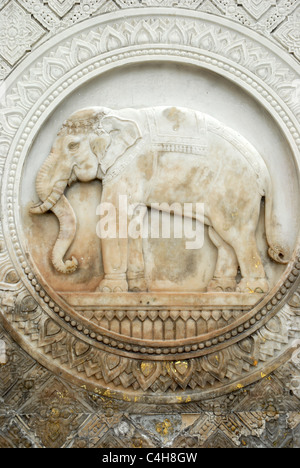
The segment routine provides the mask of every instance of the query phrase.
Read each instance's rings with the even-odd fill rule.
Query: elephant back
[[[256,175],[261,194],[264,195],[266,185],[269,183],[269,175],[267,167],[264,160],[260,154],[252,144],[238,132],[228,127],[217,120],[210,116],[206,116],[207,130],[209,133],[217,136],[231,144],[235,149],[239,151],[240,156],[245,160],[252,169]]]
[[[159,151],[179,152],[204,155],[208,155],[208,141],[206,116],[196,111],[175,107],[158,107],[147,110],[148,123],[150,132],[151,144]]]
[[[256,149],[243,137],[236,131],[228,127],[212,117],[201,112],[185,108],[177,107],[154,107],[146,110],[152,147],[156,150],[166,152],[175,152],[198,155],[209,157],[209,147],[210,135],[216,135],[230,144],[239,151],[240,155],[252,168],[256,176],[261,193],[264,194],[266,183],[266,177],[268,180],[268,171],[263,159]]]

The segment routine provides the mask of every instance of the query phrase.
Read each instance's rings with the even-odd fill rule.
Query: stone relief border
[[[278,367],[286,351],[289,357],[294,350],[289,344],[297,338],[299,331],[297,320],[299,295],[294,295],[290,305],[282,306],[288,295],[295,291],[300,269],[300,258],[296,258],[281,286],[271,298],[267,298],[250,319],[245,318],[238,328],[200,344],[208,356],[202,359],[190,359],[193,348],[189,346],[185,349],[140,349],[135,345],[119,343],[107,336],[103,337],[90,327],[90,323],[78,322],[69,310],[56,304],[53,296],[49,297],[23,252],[14,211],[14,194],[20,180],[21,166],[34,135],[58,103],[70,92],[82,83],[106,70],[126,63],[157,59],[181,61],[208,68],[233,80],[259,98],[284,130],[296,155],[300,146],[299,127],[299,107],[293,93],[299,72],[295,64],[280,51],[272,52],[268,43],[258,39],[254,34],[226,21],[205,15],[179,11],[177,19],[170,19],[167,10],[143,10],[129,11],[124,24],[124,13],[119,23],[117,14],[106,16],[101,25],[95,19],[85,24],[86,33],[78,27],[57,39],[58,47],[47,52],[49,45],[43,46],[39,54],[32,54],[30,60],[23,62],[21,70],[7,82],[6,104],[1,115],[1,123],[4,130],[0,140],[2,168],[8,153],[3,194],[6,200],[7,221],[4,225],[6,241],[10,238],[9,255],[2,240],[5,261],[18,258],[17,274],[35,299],[31,298],[22,285],[21,290],[10,286],[2,299],[2,311],[6,325],[26,349],[32,354],[32,342],[36,344],[37,359],[51,366],[49,355],[74,378],[92,385],[100,385],[99,380],[117,390],[116,395],[120,397],[118,387],[131,388],[142,398],[140,391],[163,392],[201,388],[201,397],[207,394],[207,390],[218,381],[220,391],[255,380],[262,372],[260,365],[268,358],[268,369]],[[151,357],[151,362],[134,361],[135,370],[128,369],[128,351],[141,352]],[[262,341],[268,341],[269,347],[264,353],[262,344],[258,360],[246,337],[251,333],[254,344],[263,335]],[[154,355],[171,353],[170,362],[156,363]],[[230,363],[242,362],[238,377],[229,371]],[[174,358],[178,357],[176,353],[181,353],[185,363],[176,369]],[[123,357],[103,353],[100,349],[107,349],[108,344],[113,354],[116,347]],[[224,352],[216,362],[210,356],[227,346]],[[192,396],[184,394],[185,400],[199,398],[199,392],[193,392]],[[161,383],[159,388],[154,386],[159,378]],[[232,378],[239,383],[229,383]],[[209,377],[203,378],[204,370]],[[241,357],[241,348],[246,356]],[[19,277],[16,283],[20,289]],[[99,392],[106,392],[99,387]]]
[[[0,367],[0,396],[1,400],[0,415],[1,424],[0,435],[0,447],[64,448],[148,448],[152,447],[195,448],[199,447],[240,448],[265,447],[290,448],[299,446],[299,385],[294,384],[297,370],[293,361],[282,366],[270,376],[266,376],[254,384],[218,398],[198,402],[149,406],[144,403],[121,401],[102,396],[66,382],[54,375],[25,353],[0,326],[0,338],[6,342],[8,364]],[[168,434],[163,429],[168,427]]]
[[[171,0],[66,0],[62,2],[58,0],[0,0],[0,21],[2,34],[0,36],[0,79],[4,79],[11,71],[13,67],[28,55],[28,53],[56,34],[80,22],[95,16],[104,14],[121,9],[157,7],[158,8],[171,8],[178,7],[182,9],[201,11],[209,14],[223,16],[248,27],[262,35],[269,37],[299,59],[300,55],[300,45],[296,34],[299,26],[299,7],[298,0],[179,0],[175,1]],[[20,26],[25,18],[30,26],[35,31],[37,35],[30,36],[27,29],[19,27],[16,18],[18,18]],[[7,36],[14,40],[14,47],[8,47]]]
[[[97,394],[112,397],[120,398],[126,401],[143,401],[151,403],[153,394],[156,403],[173,402],[186,402],[208,398],[240,389],[252,382],[265,377],[293,355],[296,356],[300,326],[300,297],[298,292],[275,318],[257,332],[237,344],[199,359],[191,359],[160,362],[134,360],[99,351],[61,329],[55,322],[43,315],[42,310],[34,300],[24,292],[13,307],[5,306],[4,310],[8,317],[13,316],[13,327],[9,329],[14,338],[20,330],[26,338],[22,340],[22,346],[28,351],[33,343],[36,347],[37,360],[48,367],[47,356],[56,365],[60,375],[65,375],[64,371],[66,367],[72,370],[72,381]],[[51,370],[55,370],[50,363]],[[124,393],[119,393],[122,388]]]

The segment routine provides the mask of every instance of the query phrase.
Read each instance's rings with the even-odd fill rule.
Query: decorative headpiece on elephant
[[[266,164],[255,148],[239,134],[211,117],[190,109],[161,107],[144,109],[124,109],[116,111],[101,107],[92,107],[75,112],[64,124],[56,139],[49,155],[39,172],[36,181],[37,193],[42,203],[30,209],[32,214],[41,214],[51,210],[58,218],[60,225],[59,235],[53,249],[52,263],[60,273],[73,273],[79,264],[74,257],[64,262],[64,256],[73,242],[76,231],[76,221],[73,209],[64,194],[66,187],[76,181],[88,182],[97,179],[103,180],[102,201],[110,201],[126,193],[134,204],[144,206],[146,210],[151,203],[165,203],[171,206],[174,201],[182,202],[205,203],[204,223],[208,226],[210,239],[219,251],[214,276],[208,286],[208,291],[266,292],[269,286],[257,246],[256,233],[261,207],[261,199],[265,197],[265,228],[269,256],[280,264],[288,263],[288,252],[281,245],[278,226],[274,220],[273,192],[271,180]],[[112,240],[108,242],[101,237],[105,277],[100,286],[101,291],[127,291],[131,276],[131,287],[144,288],[143,276],[144,266],[140,240],[134,244],[130,259],[126,241]],[[238,285],[236,280],[239,266],[241,271],[242,279]],[[192,212],[191,217],[198,219]]]

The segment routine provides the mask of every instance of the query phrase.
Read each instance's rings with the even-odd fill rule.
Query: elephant
[[[63,124],[55,140],[51,151],[38,173],[36,180],[36,189],[40,202],[29,209],[31,214],[42,214],[50,210],[57,216],[60,225],[59,234],[52,251],[52,262],[57,271],[66,274],[74,272],[78,266],[77,258],[63,260],[76,235],[76,216],[64,193],[66,188],[76,181],[89,182],[98,179],[102,181],[102,202],[111,203],[119,213],[118,200],[121,195],[127,197],[134,206],[139,207],[138,214],[141,222],[152,203],[166,203],[171,206],[175,202],[203,203],[205,207],[204,223],[208,228],[209,236],[218,253],[215,272],[207,287],[207,292],[268,293],[269,285],[257,245],[256,234],[263,199],[265,203],[265,227],[268,252],[272,260],[280,264],[288,264],[288,252],[276,240],[276,225],[273,219],[273,190],[270,175],[264,160],[255,148],[240,134],[209,115],[188,108],[160,106],[140,109],[128,108],[117,110],[101,107],[89,107],[74,112]],[[132,241],[125,238],[106,238],[101,238],[104,277],[97,290],[103,292],[147,291],[142,236]],[[197,218],[196,212],[190,212],[191,218]],[[242,277],[238,283],[238,270]]]

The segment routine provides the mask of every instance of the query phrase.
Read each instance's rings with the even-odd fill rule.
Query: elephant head
[[[42,203],[33,206],[30,210],[30,214],[43,214],[50,210],[57,216],[60,225],[59,234],[52,252],[52,263],[59,272],[67,274],[75,271],[78,266],[78,260],[74,257],[64,262],[64,256],[74,240],[76,232],[76,218],[72,207],[64,194],[66,188],[76,181],[87,182],[97,179],[102,179],[108,170],[141,136],[138,128],[135,122],[119,118],[108,109],[94,107],[77,111],[64,123],[55,141],[48,157],[39,171],[36,181],[36,191]]]

